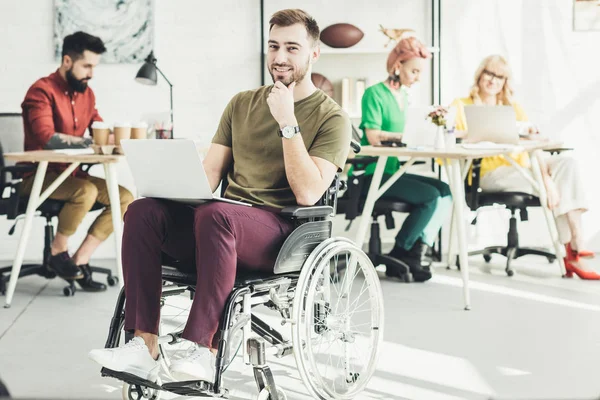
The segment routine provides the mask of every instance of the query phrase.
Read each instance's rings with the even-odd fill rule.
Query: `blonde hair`
[[[472,99],[474,104],[482,104],[482,101],[479,95],[479,83],[485,69],[486,70],[500,74],[506,77],[502,90],[497,95],[497,105],[512,105],[513,93],[512,81],[513,79],[512,72],[508,63],[505,58],[499,55],[490,55],[481,62],[475,73],[473,86],[472,86],[469,94]]]

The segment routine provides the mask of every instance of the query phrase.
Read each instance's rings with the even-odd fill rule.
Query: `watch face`
[[[282,136],[288,139],[292,138],[294,136],[295,132],[295,131],[294,127],[290,126],[284,126],[286,127],[282,128]]]

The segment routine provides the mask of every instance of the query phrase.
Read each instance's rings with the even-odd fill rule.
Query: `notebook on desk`
[[[161,198],[191,204],[199,204],[212,200],[220,201],[247,206],[252,204],[215,196],[212,191],[195,142],[191,140],[178,139],[168,140],[128,140],[120,141],[134,180],[139,195],[145,197]]]

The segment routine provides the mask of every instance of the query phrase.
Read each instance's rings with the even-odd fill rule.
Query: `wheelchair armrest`
[[[351,146],[352,151],[356,154],[360,153],[361,149],[361,146],[358,140],[351,139],[350,148]]]
[[[351,158],[347,159],[346,163],[351,165],[355,167],[363,167],[367,165],[375,163],[378,161],[378,157],[364,156],[359,157]]]
[[[333,207],[329,206],[312,206],[308,207],[294,206],[284,208],[281,212],[281,215],[288,218],[301,219],[315,218],[322,217],[327,217],[333,213]]]

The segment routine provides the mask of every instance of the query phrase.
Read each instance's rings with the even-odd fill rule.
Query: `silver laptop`
[[[516,118],[516,114],[512,106],[494,106],[472,105],[464,105],[468,134],[467,138],[470,143],[486,142],[490,142],[502,144],[518,144],[519,140],[519,135]]]
[[[193,140],[175,139],[173,140],[122,140],[121,144],[134,179],[139,195],[145,197],[161,198],[191,204],[200,204],[210,200],[215,200],[248,206],[251,204],[219,197],[213,194],[205,171],[203,166],[201,157]]]
[[[409,148],[426,147],[433,147],[435,142],[436,126],[427,119],[427,115],[431,111],[431,107],[408,107],[406,114],[406,119],[404,131],[402,138],[402,142]]]

